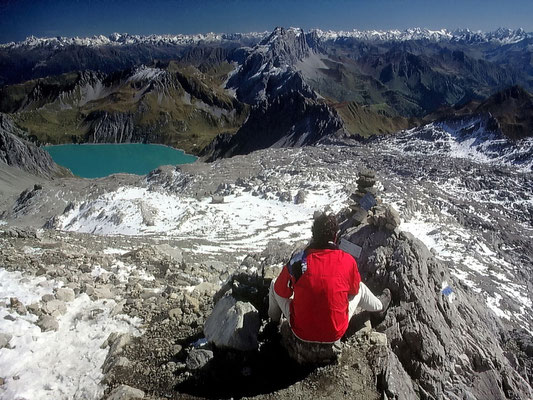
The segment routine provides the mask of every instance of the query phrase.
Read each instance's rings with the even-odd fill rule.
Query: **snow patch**
[[[264,198],[239,189],[232,195],[226,196],[223,204],[213,204],[210,197],[199,199],[167,193],[150,191],[144,188],[132,187],[122,187],[113,192],[107,193],[92,201],[81,204],[59,218],[59,228],[63,230],[108,235],[122,234],[131,235],[157,234],[180,239],[192,239],[201,243],[205,241],[216,243],[217,250],[211,248],[209,244],[197,246],[193,249],[202,252],[244,250],[260,250],[268,240],[273,239],[296,241],[307,237],[311,224],[314,211],[330,206],[333,211],[339,211],[348,200],[341,184],[335,182],[321,183],[321,187],[307,192],[305,203],[297,205],[291,202],[281,201],[273,194],[267,194]],[[146,224],[142,216],[144,207],[153,210],[151,224]],[[297,187],[291,190],[296,193]]]
[[[0,307],[0,332],[12,335],[9,346],[0,350],[0,370],[5,381],[4,385],[0,387],[0,397],[7,399],[56,399],[60,398],[77,399],[100,398],[104,392],[104,388],[100,383],[103,377],[101,367],[107,355],[108,349],[99,348],[111,333],[116,332],[138,334],[139,320],[120,315],[113,317],[109,314],[116,303],[112,300],[93,301],[85,294],[81,294],[74,301],[67,303],[67,312],[58,318],[59,327],[58,331],[43,332],[35,324],[37,317],[31,314],[20,315],[5,307]],[[7,301],[10,297],[15,297],[27,305],[38,301],[43,294],[51,294],[60,284],[53,281],[46,281],[44,277],[33,278],[23,278],[20,273],[9,272],[2,269],[0,273],[0,287],[3,301]],[[12,320],[4,318],[9,315]]]

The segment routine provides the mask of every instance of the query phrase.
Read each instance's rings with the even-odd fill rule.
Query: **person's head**
[[[327,247],[329,242],[334,242],[336,241],[339,228],[335,215],[329,214],[329,215],[324,213],[317,217],[314,222],[312,228],[312,240],[313,246],[318,247]]]

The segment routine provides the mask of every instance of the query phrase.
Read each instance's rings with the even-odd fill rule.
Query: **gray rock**
[[[96,285],[93,290],[91,295],[90,293],[91,298],[98,299],[110,299],[114,298],[114,295],[112,289],[112,285],[107,284],[103,284],[101,285]]]
[[[131,363],[126,357],[118,356],[118,357],[111,358],[113,357],[107,357],[102,366],[102,371],[106,374],[110,371],[116,367],[126,367],[130,365]]]
[[[178,263],[181,263],[183,260],[183,255],[181,250],[177,248],[171,246],[167,244],[161,244],[155,246],[155,249],[160,252],[168,256]]]
[[[47,301],[42,307],[42,311],[47,314],[55,316],[61,315],[65,313],[66,311],[66,306],[65,302],[58,300],[53,299],[55,300]]]
[[[297,204],[303,204],[305,201],[306,197],[306,193],[304,190],[300,189],[294,198],[294,203]]]
[[[106,400],[129,400],[144,399],[145,393],[141,390],[131,387],[127,385],[120,385],[111,391],[109,395],[107,396]]]
[[[372,332],[370,335],[370,343],[381,346],[386,346],[388,342],[386,334],[379,332]]]
[[[42,315],[38,320],[36,324],[36,325],[40,327],[43,332],[52,331],[52,330],[57,331],[59,327],[59,325],[57,321],[53,316],[49,315]]]
[[[56,299],[65,302],[69,302],[74,300],[75,299],[75,295],[74,290],[73,290],[69,288],[58,288],[55,294]]]
[[[370,210],[368,218],[368,223],[377,227],[386,229],[392,231],[400,226],[401,221],[399,213],[391,206],[386,204],[382,204],[374,207]]]
[[[222,196],[212,196],[211,204],[223,204],[225,202],[225,198]]]
[[[279,201],[286,202],[290,202],[292,201],[292,197],[290,193],[291,192],[278,192],[277,194]]]
[[[212,296],[216,293],[219,288],[219,286],[209,282],[203,282],[199,284],[194,288],[194,292],[198,293],[200,295],[205,295]]]
[[[0,349],[6,347],[11,339],[12,339],[12,335],[5,333],[0,333]]]
[[[466,398],[471,395],[477,398],[505,399],[514,396],[518,398],[533,398],[533,391],[512,366],[505,355],[499,340],[503,331],[502,325],[487,308],[482,298],[460,285],[453,285],[454,280],[446,264],[434,258],[424,244],[406,232],[397,235],[373,225],[365,225],[349,236],[349,240],[364,248],[358,261],[359,269],[365,283],[379,292],[387,286],[392,292],[392,303],[379,330],[386,332],[389,343],[394,343],[393,351],[399,362],[393,369],[414,378],[413,382],[427,398],[438,398],[449,397]],[[453,297],[440,294],[444,281],[453,286]],[[461,379],[457,379],[456,365],[464,365]],[[501,387],[495,381],[506,382]]]
[[[110,347],[107,358],[112,358],[118,355],[122,354],[125,346],[131,342],[132,338],[131,334],[123,333],[125,334],[115,334],[114,336],[110,336],[106,342]]]
[[[256,309],[252,304],[239,301],[230,296],[224,296],[216,305],[212,313],[207,319],[204,326],[204,333],[207,339],[219,347],[245,351],[257,349],[258,345],[257,337],[260,326],[260,320],[259,315]]]
[[[48,302],[54,300],[55,300],[55,296],[51,294],[45,294],[47,295],[43,295],[41,299],[42,302]]]
[[[16,298],[10,298],[10,308],[11,308],[21,315],[25,315],[27,314],[27,310],[23,303],[21,302]]]
[[[169,318],[174,319],[180,319],[183,313],[181,309],[182,308],[177,307],[172,309],[168,311]]]
[[[382,394],[384,399],[398,399],[407,400],[420,398],[414,388],[411,377],[408,375],[399,359],[388,346],[376,346],[371,349],[366,354],[369,364],[378,383],[377,387]]]
[[[157,210],[156,210],[143,202],[141,202],[140,205],[140,209],[143,222],[146,226],[154,226],[155,224],[155,218],[157,214]]]
[[[68,170],[55,164],[50,154],[38,147],[21,138],[27,136],[27,133],[19,129],[8,115],[0,113],[0,161],[14,167],[22,169],[33,174],[45,177],[50,177],[68,174]],[[39,184],[33,191],[28,189],[27,193],[34,193],[42,189]]]
[[[212,350],[202,349],[192,349],[189,353],[186,362],[186,367],[190,370],[195,370],[203,368],[214,356]]]

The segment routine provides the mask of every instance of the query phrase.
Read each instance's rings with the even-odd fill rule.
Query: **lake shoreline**
[[[201,158],[199,156],[189,153],[188,153],[183,149],[164,144],[158,143],[129,142],[127,143],[96,143],[85,142],[81,143],[72,143],[50,144],[41,144],[39,147],[43,149],[54,147],[75,145],[76,146],[85,146],[118,145],[143,145],[156,146],[160,146],[164,147],[183,152],[185,155],[190,156],[196,157],[197,159]]]
[[[73,174],[79,177],[89,179],[100,178],[119,173],[138,175],[142,176],[163,165],[177,165],[193,163],[199,158],[187,153],[183,150],[160,144],[132,143],[85,143],[81,144],[66,144],[42,146],[43,150],[47,151],[56,163],[71,170]]]

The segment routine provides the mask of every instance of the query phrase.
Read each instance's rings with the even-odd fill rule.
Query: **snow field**
[[[467,230],[455,224],[451,224],[440,221],[433,215],[417,212],[413,217],[401,223],[400,229],[412,234],[424,243],[429,249],[434,251],[437,258],[450,262],[451,273],[460,281],[470,287],[476,292],[481,293],[486,300],[487,306],[499,316],[508,320],[512,318],[520,322],[529,329],[528,324],[525,319],[525,315],[532,305],[527,286],[513,283],[509,276],[513,275],[514,267],[500,257],[487,246],[478,236],[470,234]],[[505,293],[520,304],[518,312],[510,310],[501,303],[503,297],[501,293]],[[481,280],[487,278],[492,281],[492,290],[488,292],[480,287]],[[399,202],[393,205],[401,212],[405,205]],[[503,272],[494,271],[491,266],[498,265]]]
[[[59,326],[57,331],[42,332],[36,324],[38,317],[32,314],[21,315],[7,307],[11,297],[15,297],[26,306],[39,301],[43,295],[53,293],[54,289],[62,286],[62,282],[58,282],[41,277],[25,277],[19,272],[10,272],[0,268],[0,333],[7,334],[10,338],[7,347],[0,349],[0,374],[5,380],[4,385],[0,386],[0,398],[24,400],[43,399],[96,399],[102,396],[105,388],[100,384],[103,377],[101,367],[107,355],[108,348],[99,348],[112,332],[137,334],[140,320],[130,318],[123,314],[112,316],[111,312],[117,303],[110,299],[92,301],[86,293],[79,294],[73,301],[66,303],[66,312],[57,318]]]
[[[190,250],[202,253],[239,250],[244,251],[259,251],[271,239],[294,241],[309,238],[313,213],[328,206],[334,211],[338,211],[346,204],[347,198],[340,183],[331,182],[323,185],[322,190],[308,191],[305,202],[298,205],[291,202],[283,202],[271,196],[263,198],[238,189],[235,194],[225,197],[223,203],[214,204],[210,197],[198,199],[151,191],[143,188],[129,187],[122,187],[111,193],[107,193],[95,200],[81,204],[65,215],[61,216],[59,228],[64,230],[107,235],[163,235],[179,239],[188,239],[207,244],[195,244]],[[147,225],[142,218],[143,209],[151,210],[153,217],[153,225]],[[297,189],[292,189],[291,194],[296,195]]]

